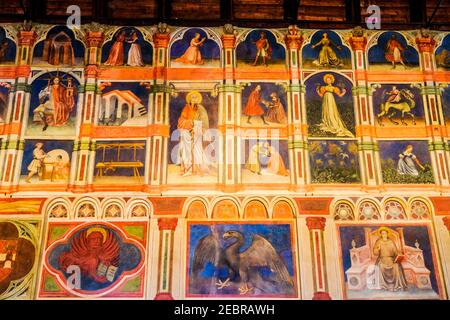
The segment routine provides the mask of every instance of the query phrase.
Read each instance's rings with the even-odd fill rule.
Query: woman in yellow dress
[[[316,89],[317,94],[322,98],[322,122],[318,125],[320,130],[326,132],[333,134],[338,137],[355,137],[347,128],[340,115],[334,96],[335,94],[340,97],[344,96],[346,92],[345,88],[341,89],[337,87],[332,85],[335,80],[333,74],[326,74],[323,79],[326,84],[325,86],[318,86]]]
[[[338,58],[335,52],[332,47],[333,46],[340,50],[341,48],[340,46],[336,46],[328,37],[328,33],[323,33],[323,36],[321,40],[312,46],[313,49],[321,45],[321,47],[318,58],[312,62],[317,66],[327,66],[338,67],[343,65],[342,60]]]

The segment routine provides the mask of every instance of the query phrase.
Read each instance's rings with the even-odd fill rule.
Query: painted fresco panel
[[[289,223],[243,223],[219,222],[211,223],[189,222],[188,227],[188,243],[187,296],[194,297],[240,297],[244,298],[259,297],[293,297],[297,296],[296,266],[294,262],[296,258],[295,241],[293,237],[294,227]],[[212,255],[200,254],[207,248],[211,248]],[[219,258],[215,258],[216,253]]]
[[[407,225],[394,224],[390,225],[344,225],[338,226],[340,243],[342,270],[342,276],[344,280],[344,291],[346,299],[439,299],[441,294],[441,287],[434,244],[430,228],[426,225]]]

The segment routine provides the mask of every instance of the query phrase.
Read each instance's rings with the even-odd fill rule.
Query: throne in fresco
[[[365,228],[365,245],[358,248],[353,240],[352,243],[352,249],[349,249],[350,253],[351,267],[345,271],[347,278],[347,286],[349,290],[380,289],[379,284],[379,275],[377,271],[376,264],[377,257],[373,251],[374,244],[379,238],[379,229],[374,230],[370,228]],[[400,262],[403,268],[408,285],[409,286],[413,285],[419,289],[432,289],[430,278],[430,270],[426,268],[422,251],[418,242],[415,243],[415,247],[406,246],[403,235],[403,228],[399,227],[394,230],[389,228],[389,237],[395,244],[399,252],[404,258]]]

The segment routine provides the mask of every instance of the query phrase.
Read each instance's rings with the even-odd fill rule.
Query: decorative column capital
[[[158,221],[158,226],[160,231],[165,230],[169,230],[174,231],[176,228],[178,220],[177,218],[159,218]]]
[[[156,49],[157,48],[168,48],[170,40],[170,34],[168,33],[155,33],[153,36],[153,41]]]
[[[325,229],[326,219],[327,218],[321,217],[307,217],[306,219],[306,223],[308,228],[310,231],[315,230],[319,230],[323,231]]]
[[[90,31],[86,34],[86,38],[87,46],[89,47],[93,47],[100,48],[103,43],[104,39],[104,35],[103,32],[96,32]]]
[[[364,36],[352,36],[349,38],[349,42],[353,50],[355,51],[359,50],[364,51],[367,43],[367,38]]]
[[[19,31],[18,36],[19,34],[19,45],[24,46],[32,46],[35,42],[37,38],[37,35],[35,31]]]
[[[444,224],[449,232],[450,230],[450,216],[444,216],[443,219]]]
[[[97,76],[100,71],[100,69],[95,65],[89,65],[85,67],[85,77],[88,78],[97,78]]]
[[[416,43],[418,46],[419,52],[433,52],[436,42],[433,38],[429,37],[419,37],[421,38],[416,38]]]
[[[287,46],[288,49],[300,49],[302,45],[303,41],[303,37],[301,35],[297,34],[287,34],[285,37],[285,42]]]
[[[224,50],[225,49],[233,49],[235,45],[236,37],[234,34],[223,34],[221,38]]]

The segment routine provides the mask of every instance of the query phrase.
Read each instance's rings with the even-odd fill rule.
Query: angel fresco
[[[62,270],[66,270],[70,265],[76,265],[80,267],[83,276],[100,283],[113,282],[118,268],[120,253],[120,247],[118,242],[113,233],[103,228],[96,227],[92,227],[80,233],[72,239],[72,244],[70,250],[62,253],[59,258],[59,265]]]
[[[48,253],[46,262],[52,271],[61,279],[61,283],[65,286],[70,284],[71,268],[76,265],[79,268],[81,275],[80,283],[78,288],[72,288],[83,294],[98,294],[107,290],[122,280],[125,274],[131,274],[137,271],[142,264],[143,250],[135,241],[129,241],[119,232],[113,227],[100,224],[90,224],[80,229],[78,229],[67,238],[59,240]]]
[[[220,234],[218,229],[212,226],[209,234],[199,239],[194,251],[191,268],[191,285],[205,281],[205,272],[209,273],[212,279],[208,281],[204,292],[191,292],[198,293],[237,294],[249,296],[258,294],[282,293],[287,294],[293,292],[294,282],[285,262],[267,236],[254,233],[250,238],[249,234],[232,228]],[[244,248],[244,244],[250,244]]]

